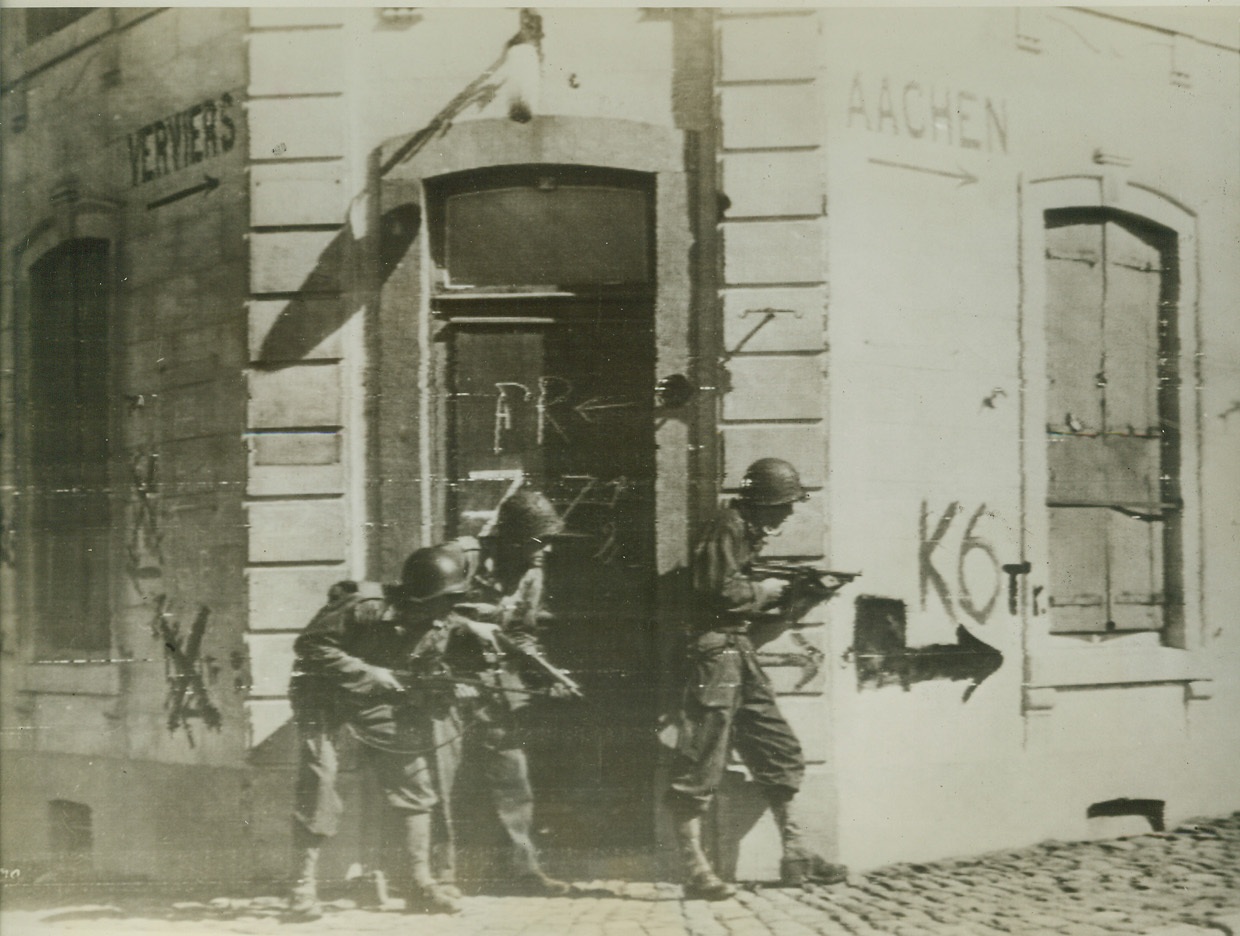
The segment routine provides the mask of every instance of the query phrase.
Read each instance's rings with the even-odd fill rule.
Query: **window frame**
[[[78,508],[100,508],[101,538],[107,540],[113,524],[109,470],[114,451],[108,396],[113,369],[109,338],[112,332],[109,273],[111,244],[103,238],[67,239],[44,253],[27,269],[28,313],[25,330],[25,413],[29,476],[27,514],[32,535],[27,544],[30,565],[28,572],[36,652],[41,654],[98,653],[110,648],[112,549],[104,548],[96,556],[88,526],[42,526],[68,505],[55,505],[66,484],[83,494]],[[91,619],[98,614],[103,620],[81,622],[90,643],[81,645],[49,636],[49,620],[57,618],[62,610],[49,604],[49,597],[59,591],[54,571],[42,567],[49,543],[37,541],[44,534],[68,534],[76,552],[90,553],[74,564],[75,585],[93,581],[94,599],[84,595],[83,609]],[[53,435],[76,437],[78,444],[65,460],[45,451],[39,437],[48,417],[64,420]],[[54,371],[59,362],[73,366],[74,383],[84,379],[86,386],[62,395],[55,390],[66,382],[40,370]],[[71,306],[52,329],[39,319],[52,316],[57,299]],[[85,339],[78,332],[84,314],[103,319],[90,325]],[[55,346],[81,341],[87,346],[63,351],[63,362]],[[54,407],[61,396],[71,417],[55,416]],[[58,298],[54,285],[68,280],[72,285]],[[102,399],[91,401],[102,385]],[[94,276],[101,278],[96,295]],[[86,449],[98,449],[93,458]],[[65,335],[63,326],[74,329]]]
[[[453,317],[468,314],[468,302],[518,299],[595,298],[606,300],[641,299],[653,301],[657,292],[658,276],[658,253],[654,174],[640,171],[564,163],[532,163],[516,165],[490,166],[446,174],[424,180],[429,240],[429,260],[432,276],[430,301],[433,315]],[[649,278],[643,283],[600,283],[476,285],[450,283],[446,260],[447,202],[454,195],[537,185],[544,178],[553,178],[556,185],[568,187],[622,189],[640,193],[644,202],[647,236],[646,262]]]
[[[119,244],[116,234],[117,203],[84,195],[71,185],[63,189],[58,211],[35,225],[14,250],[8,297],[16,313],[10,338],[15,362],[14,385],[16,408],[12,446],[9,450],[18,492],[33,486],[29,411],[30,371],[27,349],[32,303],[30,272],[36,263],[64,244],[81,239],[106,241],[105,284],[106,345],[108,350],[106,421],[109,442],[107,471],[108,485],[108,570],[106,574],[107,645],[91,652],[41,644],[35,632],[37,603],[32,592],[33,547],[27,534],[33,516],[27,498],[18,497],[12,520],[16,532],[14,608],[22,625],[17,632],[20,658],[26,663],[22,687],[27,691],[115,695],[120,692],[120,668],[108,665],[80,665],[84,663],[105,663],[115,657],[121,559],[124,554],[123,510],[114,492],[127,489],[119,459],[125,444],[120,400],[122,351],[117,272]]]
[[[1020,600],[1026,691],[1067,687],[1183,683],[1192,692],[1210,678],[1209,662],[1200,651],[1204,643],[1201,496],[1201,385],[1197,254],[1198,224],[1196,215],[1179,201],[1141,182],[1108,174],[1053,175],[1020,182],[1020,285],[1019,320],[1022,387],[1020,455],[1023,468],[1021,552],[1032,564]],[[1048,576],[1049,514],[1047,499],[1046,325],[1045,212],[1061,209],[1107,209],[1140,218],[1174,232],[1179,259],[1179,402],[1182,431],[1180,445],[1183,600],[1181,621],[1159,632],[1104,634],[1092,640],[1051,634],[1046,606]],[[1026,713],[1045,707],[1026,697]]]

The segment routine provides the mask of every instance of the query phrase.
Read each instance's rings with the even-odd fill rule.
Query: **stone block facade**
[[[827,854],[862,866],[1087,833],[1090,810],[1126,799],[1165,800],[1169,817],[1235,808],[1227,786],[1237,686],[1235,499],[1236,304],[1235,99],[1240,49],[1210,11],[1113,15],[1083,10],[544,10],[538,56],[507,55],[518,21],[508,9],[94,9],[52,28],[24,9],[3,10],[3,281],[0,398],[3,414],[0,705],[21,732],[5,734],[5,852],[60,862],[47,826],[50,800],[84,804],[95,818],[94,867],[105,872],[281,874],[292,735],[286,689],[295,636],[339,579],[393,580],[405,553],[488,514],[462,492],[511,485],[517,461],[504,434],[532,418],[540,447],[607,433],[640,410],[642,432],[614,429],[615,464],[642,449],[625,478],[573,467],[561,506],[600,512],[639,491],[642,533],[629,545],[604,537],[589,559],[612,591],[640,555],[649,645],[667,644],[680,624],[676,583],[706,512],[736,492],[748,463],[771,454],[795,463],[810,494],[766,552],[864,574],[798,630],[761,648],[807,753],[815,838]],[[1106,359],[1139,358],[1156,339],[1163,423],[1109,431],[1161,441],[1157,504],[1056,499],[1048,436],[1095,437],[1078,412],[1058,413],[1053,378],[1081,349],[1057,339],[1055,260],[1094,271],[1102,257],[1048,249],[1048,232],[1095,226],[1127,248],[1158,247],[1157,336]],[[629,284],[486,283],[455,266],[488,226],[453,241],[452,221],[474,195],[579,192],[629,206],[650,249]],[[104,333],[82,371],[108,389],[81,431],[102,438],[99,547],[46,518],[57,454],[30,414],[55,412],[56,359],[44,324],[60,312],[51,282],[78,275],[63,246],[105,259]],[[1163,626],[1062,633],[1063,510],[1100,510],[1121,534],[1162,523],[1161,587],[1082,598],[1145,607]],[[718,854],[743,878],[775,875],[777,840],[738,764],[715,817]],[[82,559],[79,631],[52,622],[54,535],[108,556]],[[180,802],[200,802],[204,775],[230,794],[206,809],[220,830],[200,856],[170,844]],[[581,339],[590,317],[625,323],[619,349]],[[98,761],[109,778],[96,795],[76,792]],[[656,863],[654,832],[634,854]],[[461,418],[472,392],[489,400]],[[1105,389],[1102,366],[1082,386]]]

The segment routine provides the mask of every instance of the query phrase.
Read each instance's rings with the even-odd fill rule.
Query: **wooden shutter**
[[[1179,549],[1167,550],[1168,540],[1178,538],[1178,451],[1175,427],[1175,352],[1172,289],[1166,258],[1173,254],[1165,238],[1155,230],[1095,212],[1050,212],[1047,233],[1047,429],[1051,631],[1060,633],[1159,629],[1164,627],[1169,557],[1174,562]]]

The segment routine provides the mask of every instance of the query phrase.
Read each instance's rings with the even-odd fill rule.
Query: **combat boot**
[[[431,833],[430,816],[424,813],[406,814],[404,819],[409,867],[409,882],[406,894],[406,913],[451,914],[461,912],[460,904],[443,888],[436,883],[430,872],[430,843]]]
[[[294,883],[289,895],[289,913],[303,920],[319,919],[323,914],[317,891],[317,871],[320,853],[320,837],[304,832],[300,827],[294,827],[295,850],[294,871]]]
[[[781,860],[781,885],[787,887],[799,887],[808,884],[833,885],[847,881],[849,872],[846,866],[829,862],[817,855],[808,855],[803,857],[785,858]]]
[[[770,802],[773,814],[780,832],[783,854],[781,862],[781,885],[787,887],[799,887],[809,884],[831,885],[847,881],[848,871],[845,866],[828,862],[805,845],[801,827],[791,808],[792,796],[782,793],[770,795]]]
[[[459,899],[464,895],[456,884],[456,853],[454,833],[447,821],[441,814],[437,814],[432,821],[432,844],[430,853],[431,875],[438,883],[440,891],[452,899]]]
[[[709,864],[701,844],[701,813],[695,809],[679,805],[672,805],[672,813],[675,835],[684,870],[685,880],[683,887],[685,899],[702,899],[712,901],[724,900],[734,896],[737,889],[718,877]]]
[[[412,914],[455,914],[461,912],[461,907],[458,901],[444,888],[434,883],[426,885],[412,885],[409,893],[406,898],[405,912]]]
[[[573,889],[569,883],[551,877],[541,870],[535,871],[517,876],[511,889],[514,895],[550,897],[560,897],[567,896]]]
[[[551,877],[542,870],[532,838],[533,814],[533,804],[529,802],[503,804],[498,810],[498,814],[512,845],[512,860],[515,877],[510,891],[516,895],[554,897],[566,896],[571,890],[571,884]]]

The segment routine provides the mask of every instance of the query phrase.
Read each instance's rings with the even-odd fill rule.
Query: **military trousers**
[[[673,761],[669,797],[673,804],[701,811],[707,810],[721,781],[732,749],[736,750],[757,784],[770,796],[787,799],[800,789],[805,767],[801,745],[779,709],[773,689],[746,634],[708,630],[690,638],[687,650],[685,687],[680,715],[680,732]]]
[[[444,796],[437,813],[443,818],[448,846],[441,850],[440,880],[452,880],[456,846],[465,827],[475,830],[484,828],[497,818],[512,849],[513,870],[518,874],[533,872],[538,866],[530,829],[534,800],[520,719],[509,712],[490,712],[483,705],[470,709],[463,705],[465,726],[457,741],[440,759],[440,774]],[[464,837],[474,839],[480,834],[476,831]]]
[[[338,831],[343,805],[336,788],[339,770],[338,735],[343,723],[321,712],[297,717],[298,760],[294,794],[294,827],[301,833],[316,837],[334,837]]]
[[[357,732],[360,763],[375,777],[389,807],[403,813],[429,813],[440,803],[441,773],[445,767],[451,771],[459,726],[452,719],[428,720],[422,731],[400,737],[399,744],[388,746]],[[344,720],[317,713],[312,717],[298,718],[298,765],[295,786],[294,822],[300,831],[316,837],[333,837],[337,832],[344,807],[337,790],[339,771],[338,738],[347,725]]]

